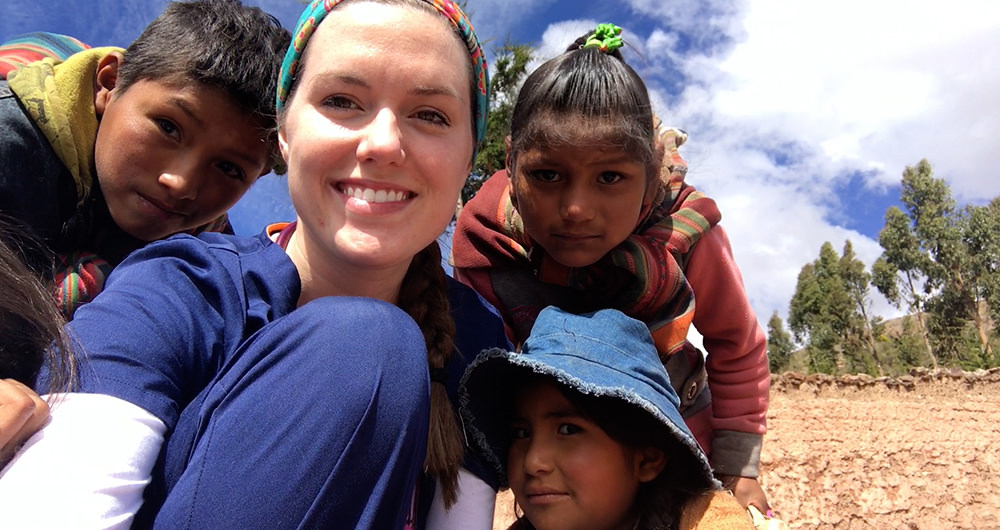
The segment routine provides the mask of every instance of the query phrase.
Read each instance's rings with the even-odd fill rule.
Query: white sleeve
[[[29,439],[0,474],[0,518],[5,528],[127,528],[141,505],[143,490],[149,481],[163,441],[166,428],[162,421],[145,410],[122,399],[100,394],[69,393],[50,396],[51,412],[49,423]]]
[[[445,510],[440,487],[436,488],[435,494],[431,505],[426,526],[427,530],[492,530],[496,491],[481,479],[462,467],[459,471],[458,481],[459,493],[457,501],[449,510]]]

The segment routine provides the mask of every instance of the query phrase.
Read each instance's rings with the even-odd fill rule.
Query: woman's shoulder
[[[114,270],[109,278],[109,285],[126,279],[130,282],[156,282],[168,288],[177,282],[199,286],[199,290],[234,286],[247,297],[264,296],[270,298],[287,292],[291,296],[297,297],[298,276],[294,265],[283,250],[267,238],[265,234],[248,237],[214,233],[204,233],[197,236],[178,234],[163,240],[151,242],[133,253]]]
[[[238,261],[240,268],[273,266],[274,261],[287,260],[287,256],[280,247],[274,244],[263,234],[255,236],[241,236],[212,232],[207,232],[197,235],[179,234],[160,240],[151,242],[131,254],[122,265],[161,259],[183,260],[208,266],[213,265],[225,267],[234,267]]]

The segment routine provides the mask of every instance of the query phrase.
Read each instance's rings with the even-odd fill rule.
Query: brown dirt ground
[[[840,529],[887,529],[1000,528],[1000,369],[988,372],[920,371],[899,379],[874,379],[861,376],[839,378],[787,374],[773,377],[767,434],[762,454],[761,482],[777,515],[793,528]],[[511,521],[512,499],[508,491],[498,495],[494,529],[506,528]]]

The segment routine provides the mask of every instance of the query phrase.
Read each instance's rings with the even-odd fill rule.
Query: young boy
[[[69,318],[79,305],[88,301],[102,289],[104,276],[133,250],[148,242],[181,232],[224,228],[224,215],[257,178],[269,172],[277,159],[273,97],[278,69],[290,37],[276,19],[257,8],[246,7],[237,0],[198,0],[170,4],[127,49],[97,48],[76,53],[62,62],[46,59],[14,70],[0,86],[0,151],[0,213],[12,217],[46,243],[56,256],[55,287],[64,314]],[[46,273],[51,265],[50,256],[24,256],[37,272]]]

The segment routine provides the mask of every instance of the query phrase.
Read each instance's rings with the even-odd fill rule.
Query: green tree
[[[887,223],[880,236],[886,262],[900,271],[910,270],[923,276],[921,307],[929,312],[930,320],[927,324],[928,335],[935,347],[932,358],[944,356],[950,361],[966,365],[975,365],[992,356],[984,311],[990,277],[975,245],[980,233],[978,213],[971,209],[958,210],[946,181],[934,177],[930,164],[922,159],[918,164],[904,169],[901,187],[901,200],[907,212],[902,217],[891,209],[887,214]],[[967,349],[968,323],[972,324],[973,334],[979,351]],[[880,291],[888,278],[881,277],[877,281]],[[909,261],[896,259],[900,251]]]
[[[463,204],[472,198],[478,191],[484,181],[497,171],[505,167],[506,154],[505,139],[509,132],[512,112],[520,85],[527,72],[527,65],[533,58],[531,46],[508,42],[495,52],[495,62],[490,81],[491,101],[485,136],[469,177],[462,191],[461,199]]]
[[[950,190],[944,181],[933,177],[930,164],[922,159],[916,166],[909,166],[904,170],[901,183],[901,200],[906,212],[892,206],[886,213],[886,222],[879,239],[884,251],[877,264],[875,282],[877,288],[891,301],[897,302],[897,307],[905,303],[909,311],[916,313],[919,326],[923,328],[932,365],[937,367],[939,353],[947,354],[953,337],[946,337],[941,333],[950,333],[953,327],[940,321],[933,325],[925,319],[925,312],[932,307],[940,311],[945,307],[939,301],[931,304],[931,299],[938,294],[947,277],[947,268],[941,262],[953,261],[956,237],[954,228],[955,206]],[[903,274],[906,284],[891,281],[896,271]],[[932,320],[936,315],[929,315]]]
[[[810,366],[810,370],[825,373],[837,373],[843,344],[841,331],[845,308],[849,306],[849,299],[839,277],[839,256],[828,241],[821,246],[819,258],[812,263],[805,265],[800,272],[795,294],[790,304],[789,317],[789,324],[798,342],[805,342]]]
[[[972,206],[965,208],[963,240],[968,251],[972,276],[977,279],[978,293],[977,315],[983,320],[989,317],[994,325],[992,335],[996,335],[996,324],[1000,322],[1000,198],[995,198],[987,206]],[[1000,364],[1000,356],[987,346],[983,351],[983,366],[995,366]],[[985,336],[988,346],[990,337],[984,331],[979,336],[981,344]]]
[[[786,368],[793,352],[795,346],[790,333],[784,329],[784,324],[777,311],[774,311],[768,322],[768,352],[769,368],[772,373],[776,373]]]
[[[930,316],[928,323],[932,338],[940,359],[948,365],[969,369],[979,368],[984,364],[983,353],[980,349],[976,331],[971,327],[964,294],[955,289],[944,288],[928,300],[927,306]]]
[[[905,315],[902,321],[902,329],[899,335],[892,339],[893,346],[897,354],[897,359],[903,368],[907,368],[922,365],[925,345],[915,329],[914,320],[910,315]]]
[[[926,298],[923,288],[926,277],[922,271],[926,269],[929,258],[921,249],[907,217],[899,208],[892,205],[885,214],[885,224],[879,234],[879,242],[883,249],[883,253],[872,265],[872,284],[896,307],[916,316],[916,327],[931,365],[936,368],[938,363],[930,343],[927,327],[925,311]]]
[[[855,344],[850,350],[854,355],[855,372],[860,365],[866,373],[871,371],[870,365],[873,361],[878,375],[885,375],[876,345],[874,329],[879,318],[872,314],[870,291],[872,275],[866,271],[865,264],[857,258],[850,240],[845,242],[839,265],[839,272],[849,299],[856,313],[847,313],[848,320],[845,324],[845,329]]]
[[[835,366],[832,347],[827,347],[829,332],[829,325],[822,316],[825,312],[824,293],[819,280],[817,270],[817,261],[805,264],[800,271],[797,281],[795,293],[790,303],[788,323],[796,341],[805,344],[809,372],[832,373]]]
[[[873,374],[883,372],[874,337],[877,319],[871,315],[871,304],[869,296],[869,276],[864,265],[856,256],[849,241],[845,243],[843,254],[839,256],[830,243],[824,242],[817,260],[804,266],[799,275],[795,294],[790,304],[789,325],[799,342],[805,342],[810,369],[824,373],[861,372]]]

